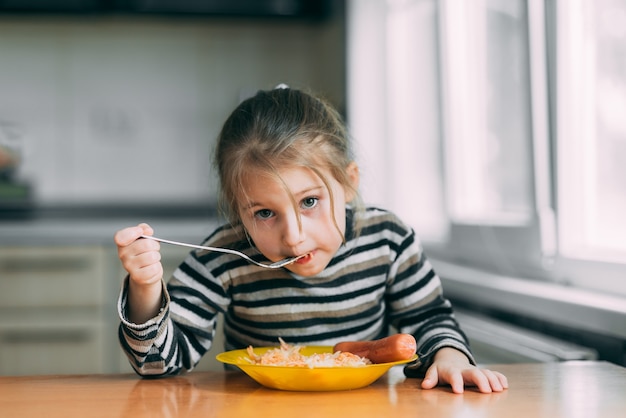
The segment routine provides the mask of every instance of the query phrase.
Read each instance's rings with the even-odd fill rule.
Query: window
[[[442,2],[443,25],[441,47],[444,76],[443,88],[445,149],[447,176],[447,194],[452,222],[491,224],[494,220],[500,223],[526,223],[534,208],[532,177],[530,170],[532,166],[530,120],[528,55],[527,20],[523,0],[478,0],[471,2]]]
[[[557,265],[561,275],[576,285],[626,295],[626,209],[626,121],[626,35],[626,3],[618,0],[584,0],[566,1],[560,0],[555,10],[556,42],[555,102],[556,140],[555,181],[557,185],[558,232],[560,251]]]
[[[357,0],[348,3],[349,7],[362,13],[360,26],[348,25],[348,50],[361,46],[349,59],[349,122],[358,127],[353,133],[361,149],[372,149],[370,172],[378,176],[374,201],[399,213],[414,226],[430,253],[445,260],[517,277],[556,282],[607,293],[626,295],[626,110],[626,2],[619,0],[474,0],[468,3],[449,0],[388,0],[384,2]],[[373,61],[380,51],[387,58],[366,82],[350,79],[355,72],[350,66]],[[383,42],[364,44],[374,31]],[[376,21],[376,25],[363,24],[363,17]],[[361,112],[366,105],[370,113]]]
[[[558,67],[557,88],[557,133],[558,171],[559,235],[563,256],[592,260],[626,262],[626,117],[626,12],[626,3],[619,0],[579,1],[559,2],[557,28]]]
[[[523,0],[478,0],[471,2],[443,1],[439,3],[439,20],[440,24],[439,51],[441,69],[442,127],[443,160],[445,168],[442,186],[445,190],[450,232],[441,251],[441,256],[455,261],[491,269],[501,274],[547,279],[550,272],[545,269],[554,265],[556,242],[550,168],[550,147],[548,141],[548,122],[546,54],[543,11],[536,3]]]

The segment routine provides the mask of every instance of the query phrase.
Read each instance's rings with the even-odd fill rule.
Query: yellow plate
[[[216,356],[217,360],[223,363],[234,365],[238,367],[260,384],[269,388],[293,391],[332,391],[356,389],[368,386],[394,366],[411,362],[417,359],[417,354],[408,360],[386,363],[375,364],[359,367],[321,367],[317,368],[299,367],[285,367],[262,365],[254,365],[245,360],[248,356],[246,348],[221,353]],[[318,353],[333,353],[333,346],[306,346],[301,349],[300,353],[307,356]],[[275,347],[254,347],[254,351],[258,356]]]

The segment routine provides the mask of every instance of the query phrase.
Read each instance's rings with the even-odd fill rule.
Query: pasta
[[[317,367],[361,367],[372,363],[370,360],[348,352],[318,353],[306,356],[300,353],[303,346],[287,344],[282,338],[279,337],[280,347],[271,349],[260,355],[254,353],[252,345],[247,348],[248,358],[244,358],[252,364],[261,365],[316,368]]]

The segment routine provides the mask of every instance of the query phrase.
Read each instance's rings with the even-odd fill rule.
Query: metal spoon
[[[197,245],[174,241],[141,234],[141,238],[149,239],[165,243],[181,246],[217,252],[227,253],[237,255],[258,266],[271,269],[278,269],[294,262],[300,258],[304,257],[306,255],[302,255],[295,257],[288,258],[269,264],[265,264],[257,261],[245,254],[239,251],[225,248],[214,247]]]

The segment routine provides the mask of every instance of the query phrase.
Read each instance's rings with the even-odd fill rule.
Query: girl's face
[[[272,262],[285,258],[306,254],[307,255],[285,268],[301,276],[312,276],[318,274],[325,268],[341,246],[345,230],[345,204],[353,199],[353,192],[345,189],[328,171],[321,171],[329,182],[335,204],[331,206],[330,193],[323,181],[312,170],[302,167],[289,167],[278,171],[285,185],[277,179],[254,171],[248,175],[244,189],[248,198],[239,211],[243,224],[257,247]],[[355,189],[358,184],[358,168],[354,162],[348,166],[347,171]],[[294,209],[290,195],[296,200],[297,213]]]

